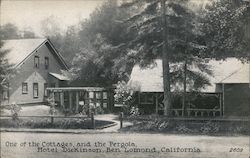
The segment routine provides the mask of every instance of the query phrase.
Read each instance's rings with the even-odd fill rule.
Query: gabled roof
[[[155,65],[153,65],[147,68],[142,68],[138,65],[135,65],[132,70],[128,84],[129,85],[133,87],[135,89],[142,92],[163,92],[163,75],[162,66],[162,62],[160,59],[156,59],[158,60],[155,60]]]
[[[250,64],[244,64],[241,68],[235,71],[225,78],[218,83],[226,83],[224,84],[229,83],[250,83]]]
[[[60,61],[65,68],[68,69],[68,68],[64,60],[60,54],[60,53],[56,51],[56,50],[52,44],[48,39],[44,38],[38,38],[34,39],[18,39],[8,40],[4,40],[3,50],[9,50],[9,51],[6,56],[7,60],[8,58],[9,63],[15,65],[16,68],[30,56],[39,48],[44,44],[46,43],[50,43],[49,44]]]
[[[209,76],[211,82],[211,86],[208,86],[201,90],[204,92],[215,92],[215,87],[216,83],[250,83],[249,71],[250,67],[249,63],[243,63],[235,58],[229,58],[226,60],[222,61],[210,60],[208,63],[213,71],[213,76]],[[136,89],[137,90],[143,92],[163,92],[163,86],[162,65],[162,61],[161,59],[157,59],[156,61],[155,59],[155,65],[150,68],[140,68],[139,65],[135,65],[132,71],[128,85],[130,85]]]

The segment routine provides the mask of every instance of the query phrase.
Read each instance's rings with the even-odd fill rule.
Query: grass
[[[194,120],[176,119],[161,118],[153,117],[151,118],[148,116],[144,118],[142,117],[135,118],[137,117],[129,118],[127,119],[129,120],[133,120],[133,125],[125,128],[121,129],[121,131],[126,132],[152,133],[160,133],[179,134],[200,135],[250,135],[250,130],[249,126],[250,122],[248,121],[243,121],[221,120],[198,120],[192,119]]]
[[[91,129],[93,128],[91,120],[88,118],[81,119],[73,118],[65,118],[61,119],[57,118],[55,119],[54,117],[54,121],[52,124],[50,118],[33,118],[27,119],[29,118],[15,120],[2,118],[0,121],[1,122],[0,127],[3,128],[45,128],[49,128],[68,129]],[[114,123],[110,121],[95,120],[95,124],[96,128],[97,128],[108,125]]]

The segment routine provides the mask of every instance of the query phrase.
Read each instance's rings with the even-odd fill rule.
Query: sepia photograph
[[[250,158],[250,0],[245,0],[0,0],[0,158]]]

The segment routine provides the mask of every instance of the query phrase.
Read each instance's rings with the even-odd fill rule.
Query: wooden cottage
[[[68,78],[61,74],[61,70],[67,70],[68,68],[63,58],[48,39],[40,38],[42,39],[24,39],[8,40],[4,40],[3,50],[8,50],[7,57],[10,64],[13,64],[16,71],[15,76],[11,78],[8,82],[8,88],[4,89],[0,94],[0,99],[1,105],[6,105],[14,103],[21,104],[37,104],[42,103],[46,101],[48,95],[46,89],[48,87],[57,87],[66,86]]]
[[[249,70],[250,68],[249,63],[243,63],[235,58],[229,58],[224,61],[220,61],[210,60],[208,63],[211,67],[215,75],[209,77],[211,82],[211,86],[204,87],[201,91],[195,94],[195,98],[192,94],[187,93],[188,97],[188,103],[186,109],[186,115],[194,117],[199,116],[207,116],[211,117],[220,116],[250,116],[250,111],[249,107],[250,103],[250,86]],[[159,58],[152,65],[147,68],[140,68],[139,65],[134,66],[133,71],[132,69],[131,77],[128,83],[137,93],[135,93],[135,101],[139,108],[143,109],[144,113],[148,114],[153,113],[163,113],[163,89],[162,66],[162,62]],[[172,96],[172,102],[174,105],[173,109],[171,109],[174,116],[181,116],[183,110],[182,105],[180,94],[178,100],[178,95],[175,95],[175,88],[171,86]]]

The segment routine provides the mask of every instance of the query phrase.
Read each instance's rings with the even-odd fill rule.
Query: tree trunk
[[[171,116],[171,107],[170,84],[170,80],[169,63],[169,54],[167,50],[167,31],[166,27],[167,23],[165,14],[166,14],[165,0],[161,0],[162,16],[162,20],[163,38],[163,44],[162,57],[163,65],[162,63],[163,69],[163,76],[164,94],[164,101],[163,99],[164,107],[164,115],[169,116]]]
[[[187,71],[187,60],[185,60],[184,63],[184,72],[183,76],[184,74],[183,79],[183,92],[182,107],[182,115],[184,118],[185,112],[186,104],[185,106],[186,102],[186,85]]]

